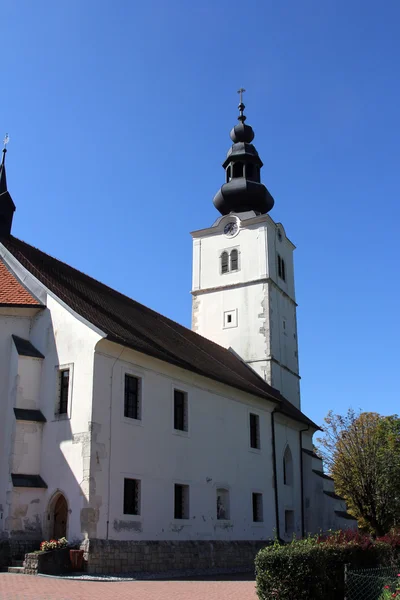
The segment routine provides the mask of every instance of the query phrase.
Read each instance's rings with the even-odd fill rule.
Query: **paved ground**
[[[172,600],[257,600],[254,579],[250,576],[242,575],[193,580],[147,581],[114,582],[71,581],[56,578],[0,573],[0,600],[7,600]]]

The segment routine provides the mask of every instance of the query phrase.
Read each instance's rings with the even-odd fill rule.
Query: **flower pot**
[[[82,570],[83,563],[83,559],[84,551],[82,550],[75,550],[71,549],[69,552],[72,570],[74,571],[78,571]]]

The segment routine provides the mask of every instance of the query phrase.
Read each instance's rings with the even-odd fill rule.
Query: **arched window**
[[[228,254],[225,250],[221,255],[221,273],[226,273],[229,271]]]
[[[233,178],[236,178],[243,177],[243,166],[244,166],[242,162],[237,162],[233,164]]]
[[[283,462],[283,474],[284,484],[289,486],[293,485],[293,463],[292,454],[290,450],[289,446],[287,446],[284,453]]]
[[[229,497],[229,490],[221,488],[217,489],[217,520],[229,520],[230,516]]]
[[[229,165],[226,170],[226,182],[228,183],[231,179],[231,165]]]
[[[230,254],[230,270],[233,271],[238,270],[238,251],[237,249],[233,249]]]

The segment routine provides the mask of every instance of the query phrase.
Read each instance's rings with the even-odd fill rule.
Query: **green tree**
[[[335,414],[331,410],[326,417],[322,437],[318,438],[317,452],[324,461],[326,469],[334,479],[336,491],[345,498],[350,512],[358,521],[360,526],[379,536],[383,535],[393,527],[400,525],[400,419],[397,415],[385,416],[369,412],[357,412],[351,409],[343,416]]]

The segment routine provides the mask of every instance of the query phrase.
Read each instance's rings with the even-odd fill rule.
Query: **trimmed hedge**
[[[356,532],[339,532],[323,538],[319,536],[302,540],[296,540],[286,545],[275,544],[260,551],[255,560],[256,569],[257,591],[260,600],[278,599],[283,600],[321,599],[326,600],[337,600],[345,596],[344,575],[344,565],[348,564],[352,568],[370,568],[378,566],[387,566],[393,563],[396,559],[398,547],[386,541],[374,541],[368,536],[361,535]]]

